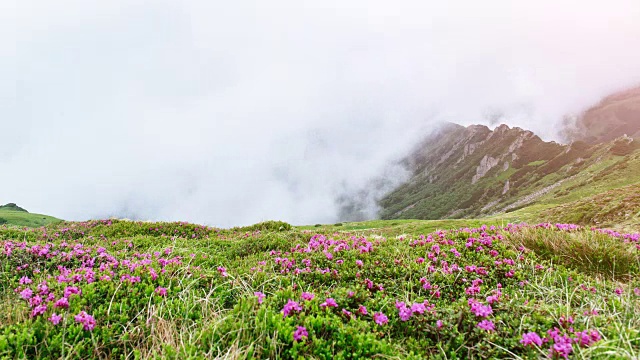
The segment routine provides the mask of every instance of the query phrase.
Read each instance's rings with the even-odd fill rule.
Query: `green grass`
[[[56,218],[51,216],[39,214],[30,213],[22,211],[16,211],[10,210],[0,209],[0,225],[10,225],[24,227],[38,227],[61,222],[62,220]]]
[[[537,160],[539,161],[534,161],[527,164],[529,166],[539,166],[546,163],[548,161],[544,160]]]
[[[555,327],[562,334],[573,335],[575,331],[596,332],[600,340],[586,346],[572,345],[574,358],[637,358],[640,353],[640,297],[633,292],[640,286],[640,252],[632,242],[584,229],[561,230],[554,227],[507,226],[497,217],[480,229],[483,220],[445,220],[431,221],[397,220],[291,227],[281,222],[268,222],[242,228],[218,229],[183,223],[149,223],[111,220],[49,225],[44,229],[0,228],[0,358],[39,359],[49,358],[196,359],[218,358],[349,359],[377,358],[410,359],[512,358],[521,359],[546,358],[554,341],[539,347],[521,345],[522,333],[535,332],[544,337]],[[69,286],[79,287],[80,294],[69,296],[69,308],[54,307],[51,302],[43,315],[32,316],[28,302],[19,298],[26,287],[41,295],[51,291],[55,302]],[[415,312],[405,321],[401,319],[397,301],[413,304],[426,302],[434,307],[423,314]],[[480,316],[471,311],[470,298],[488,305],[487,297],[501,293],[492,307],[492,314]],[[86,329],[73,318],[83,310],[95,318],[95,329]],[[284,317],[282,310],[289,300],[300,302],[301,309]],[[495,331],[481,330],[478,325],[482,319],[493,321]],[[380,312],[388,316],[388,323],[378,324],[371,315]],[[302,325],[308,334],[296,342],[294,332]],[[57,326],[47,320],[54,312],[64,317]],[[338,308],[321,306],[328,297],[337,301]],[[314,300],[301,301],[302,291],[315,294]],[[472,281],[481,279],[476,293],[469,293]],[[361,304],[369,310],[367,315],[357,313]],[[462,271],[444,271],[455,263]],[[264,293],[265,299],[259,304],[256,292]],[[158,288],[166,288],[167,296],[158,295]],[[48,285],[46,292],[37,287],[45,281]],[[484,268],[484,272],[476,272],[467,266]],[[571,316],[573,325],[562,323]],[[342,308],[355,315],[344,315]]]

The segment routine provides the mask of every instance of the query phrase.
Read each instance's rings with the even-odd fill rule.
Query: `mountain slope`
[[[380,200],[381,209],[380,216],[384,219],[402,218],[435,219],[485,216],[499,212],[511,211],[529,204],[558,188],[564,183],[595,163],[612,156],[613,143],[590,146],[582,141],[567,145],[544,141],[530,131],[501,125],[492,131],[484,126],[473,125],[466,128],[458,125],[448,124],[440,131],[424,140],[403,162],[412,174],[410,180],[397,188]],[[616,148],[627,146],[632,153],[635,141],[620,139]]]
[[[46,215],[31,213],[13,203],[10,203],[5,205],[0,206],[0,226],[5,225],[9,225],[31,227],[38,227],[57,223],[63,221],[54,217]]]
[[[569,127],[565,134],[566,138],[571,141],[580,140],[593,144],[607,142],[624,135],[636,138],[640,138],[640,86],[614,94],[603,99],[600,103],[586,111],[582,116],[578,118],[575,126]]]

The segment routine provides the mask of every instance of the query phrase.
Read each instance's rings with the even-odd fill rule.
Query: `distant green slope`
[[[431,137],[405,160],[406,166],[412,173],[410,179],[380,199],[380,218],[385,219],[434,219],[504,217],[513,218],[511,213],[537,204],[545,206],[535,208],[546,209],[559,205],[566,204],[615,189],[640,183],[640,142],[624,137],[613,141],[592,146],[582,142],[565,145],[543,141],[532,133],[516,128],[501,126],[492,131],[482,126],[463,127],[454,125]],[[569,217],[572,222],[579,222],[580,218]],[[543,215],[534,211],[534,216]]]
[[[5,225],[27,227],[38,227],[63,221],[52,216],[30,213],[20,210],[9,210],[3,207],[0,207],[0,226]]]

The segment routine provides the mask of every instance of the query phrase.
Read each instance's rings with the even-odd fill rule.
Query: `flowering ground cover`
[[[124,358],[286,358],[351,359],[381,356],[388,358],[639,358],[640,348],[640,235],[561,224],[486,226],[435,231],[431,233],[403,232],[381,228],[346,231],[324,228],[298,230],[285,223],[269,222],[250,227],[225,230],[184,223],[149,223],[109,220],[80,223],[65,223],[37,229],[0,228],[0,358]]]

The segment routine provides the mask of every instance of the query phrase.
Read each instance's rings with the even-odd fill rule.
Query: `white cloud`
[[[235,2],[203,1],[26,1],[0,9],[0,54],[0,202],[14,201],[28,209],[71,219],[121,215],[150,219],[184,220],[226,226],[277,218],[296,223],[329,222],[337,216],[334,198],[339,189],[359,186],[383,169],[388,160],[403,153],[439,119],[467,124],[490,121],[483,115],[499,110],[510,124],[529,128],[551,139],[556,133],[554,126],[564,114],[579,111],[610,92],[640,83],[640,49],[635,45],[640,37],[640,3],[635,0],[589,1],[397,1],[257,1]]]

